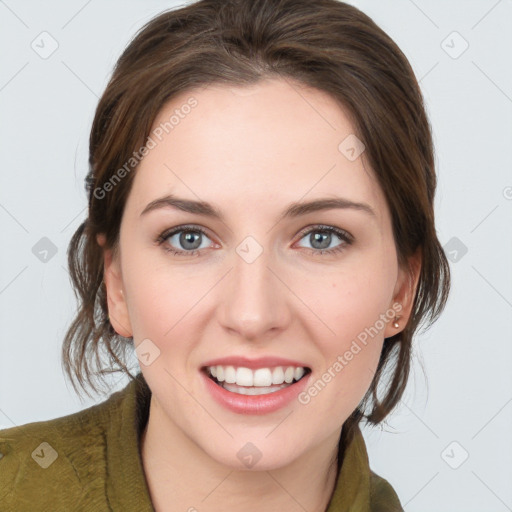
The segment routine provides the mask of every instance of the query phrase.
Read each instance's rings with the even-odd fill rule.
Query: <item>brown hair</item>
[[[411,316],[403,331],[385,340],[374,379],[359,406],[344,424],[339,445],[351,438],[354,428],[362,418],[375,425],[381,422],[397,404],[404,392],[410,371],[412,338],[422,321],[429,317],[429,328],[443,310],[450,289],[450,270],[445,254],[437,238],[434,221],[434,197],[436,182],[432,136],[420,89],[410,65],[398,46],[366,15],[354,7],[336,0],[202,0],[185,7],[164,12],[142,27],[120,57],[96,111],[90,136],[89,172],[85,182],[90,201],[88,216],[73,235],[68,250],[70,274],[79,302],[78,312],[65,337],[62,353],[64,367],[76,390],[74,378],[87,393],[86,383],[97,393],[94,380],[109,372],[123,372],[134,379],[126,365],[126,350],[133,348],[133,339],[119,336],[109,322],[105,287],[103,279],[103,251],[96,241],[97,234],[105,234],[107,247],[116,251],[124,206],[130,190],[136,166],[111,187],[107,185],[148,138],[154,120],[164,104],[180,93],[214,84],[249,85],[266,78],[290,79],[328,93],[349,113],[358,137],[366,145],[365,156],[375,173],[391,212],[393,233],[400,265],[407,269],[407,258],[420,249],[422,264]],[[383,398],[377,398],[377,387],[389,366],[392,377]],[[100,355],[102,350],[108,353],[110,369]],[[371,398],[371,411],[366,416],[363,410]],[[91,374],[93,359],[98,371]]]

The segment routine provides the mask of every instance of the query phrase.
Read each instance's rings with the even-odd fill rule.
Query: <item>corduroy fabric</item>
[[[151,392],[141,373],[123,389],[113,394],[102,403],[76,413],[51,420],[36,422],[0,431],[0,511],[5,512],[57,512],[84,511],[154,512],[140,456],[140,437],[148,419]],[[342,465],[337,478],[336,485],[326,512],[404,512],[391,484],[370,470],[365,443],[361,431],[357,429],[355,436],[345,448]]]

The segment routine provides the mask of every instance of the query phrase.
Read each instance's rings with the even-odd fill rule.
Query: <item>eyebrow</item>
[[[363,212],[376,218],[377,216],[373,208],[369,205],[365,203],[356,202],[340,197],[333,198],[321,198],[307,202],[296,202],[289,204],[281,214],[278,220],[280,221],[287,218],[294,218],[314,212],[333,209],[352,209]],[[204,201],[197,201],[180,198],[172,194],[170,194],[154,200],[149,203],[140,214],[140,217],[154,210],[165,208],[171,208],[193,214],[196,214],[212,218],[224,222],[225,218],[221,211],[209,203]]]

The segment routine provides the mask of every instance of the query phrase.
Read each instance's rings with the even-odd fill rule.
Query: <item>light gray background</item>
[[[362,1],[351,2],[372,17],[401,46],[419,78],[434,131],[439,179],[436,206],[438,235],[452,258],[453,288],[447,308],[438,323],[415,340],[415,361],[406,396],[383,430],[364,428],[372,469],[392,483],[407,512],[512,511],[512,228],[512,158],[510,150],[512,139],[512,0],[410,0]],[[87,170],[88,136],[95,108],[118,56],[139,27],[159,12],[179,4],[171,1],[0,1],[0,149],[0,227],[2,235],[0,261],[0,428],[57,417],[83,409],[104,399],[80,402],[62,374],[59,349],[67,326],[76,308],[68,278],[66,250],[71,235],[86,215],[86,197],[82,183]],[[45,264],[31,250],[42,237],[48,237],[58,250]],[[46,37],[45,49],[52,43],[44,31],[59,43],[56,51],[44,60],[32,47]],[[113,390],[122,389],[128,380],[112,381]]]

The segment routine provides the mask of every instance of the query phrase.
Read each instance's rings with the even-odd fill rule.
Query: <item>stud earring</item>
[[[394,328],[398,328],[399,326],[398,319],[399,321],[400,317],[396,317],[395,315],[395,320],[393,324],[393,325]]]

